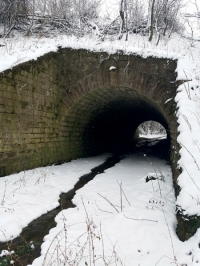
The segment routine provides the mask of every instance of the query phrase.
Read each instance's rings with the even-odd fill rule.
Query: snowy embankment
[[[57,224],[43,240],[41,256],[34,261],[32,266],[51,265],[77,265],[81,266],[88,265],[104,266],[109,265],[130,265],[151,266],[160,265],[165,266],[174,265],[194,265],[190,263],[200,261],[199,247],[200,233],[186,242],[181,242],[176,235],[176,231],[175,198],[174,194],[171,169],[165,161],[149,156],[151,157],[136,154],[128,156],[115,166],[98,175],[84,187],[76,192],[73,202],[77,207],[64,210],[57,215],[55,220]]]
[[[168,229],[166,225],[165,216],[166,214],[168,223],[173,232],[173,241],[175,237],[174,229],[176,224],[175,209],[175,199],[174,192],[172,188],[172,179],[170,167],[163,161],[152,157],[148,158],[138,154],[128,156],[113,167],[105,171],[105,173],[98,175],[84,187],[77,191],[73,201],[77,207],[72,209],[64,210],[56,217],[57,226],[51,230],[49,234],[45,237],[45,241],[42,246],[42,256],[35,260],[32,265],[34,266],[47,265],[63,265],[74,261],[79,265],[108,265],[121,265],[120,260],[123,265],[155,265],[163,255],[167,256],[172,259],[164,258],[161,265],[170,265],[165,263],[173,262],[173,255]],[[156,178],[147,182],[146,178],[147,176]],[[93,261],[96,263],[89,263]]]
[[[178,198],[177,203],[182,209],[185,209],[185,214],[191,215],[194,214],[200,214],[200,179],[197,177],[200,176],[200,88],[200,46],[199,42],[191,41],[176,35],[169,40],[160,42],[157,47],[153,42],[149,43],[145,37],[137,35],[130,35],[128,42],[122,40],[118,40],[114,37],[103,41],[98,40],[98,37],[94,36],[78,38],[73,36],[60,35],[54,38],[33,38],[17,37],[0,41],[0,72],[10,68],[18,64],[29,60],[36,59],[40,56],[51,51],[57,51],[59,47],[70,47],[74,49],[82,48],[93,51],[105,51],[111,54],[121,50],[125,53],[135,53],[145,57],[151,56],[178,59],[177,75],[177,80],[190,80],[178,88],[176,100],[179,109],[177,113],[180,134],[178,140],[182,148],[180,152],[181,158],[178,165],[183,168],[183,172],[179,178],[178,183],[182,190]]]
[[[126,53],[136,53],[144,57],[151,56],[178,59],[177,80],[189,80],[178,88],[176,100],[178,108],[177,115],[179,124],[179,132],[178,141],[181,147],[179,165],[183,170],[177,181],[182,190],[176,201],[173,195],[172,186],[172,181],[166,166],[160,165],[159,161],[153,162],[161,169],[162,177],[159,170],[156,177],[161,178],[146,183],[145,178],[148,173],[156,172],[152,165],[144,163],[142,159],[138,162],[141,172],[137,174],[138,168],[130,168],[130,172],[126,172],[127,164],[131,166],[132,157],[125,159],[122,163],[100,175],[78,192],[74,200],[77,208],[61,212],[56,218],[57,225],[45,239],[42,249],[42,256],[32,264],[41,266],[41,259],[49,264],[49,255],[55,260],[53,265],[58,265],[58,259],[62,260],[70,256],[62,250],[57,253],[59,245],[69,245],[71,259],[77,254],[76,259],[83,261],[76,265],[92,265],[88,259],[88,252],[93,258],[93,245],[101,258],[97,259],[96,265],[106,265],[103,260],[116,260],[114,265],[120,265],[119,259],[123,260],[124,265],[142,265],[146,266],[163,265],[197,265],[200,261],[199,249],[200,237],[200,230],[189,240],[183,243],[178,240],[175,231],[176,224],[175,213],[175,203],[185,210],[183,214],[194,215],[200,215],[200,85],[200,68],[198,64],[200,60],[200,45],[197,41],[192,44],[187,40],[176,37],[167,42],[162,42],[157,46],[147,42],[145,37],[137,36],[130,37],[128,42],[112,40],[101,42],[95,38],[81,38],[61,36],[53,39],[18,38],[1,41],[0,54],[0,72],[13,67],[18,64],[38,57],[48,52],[57,50],[59,46],[86,49],[114,53],[118,50],[122,50]],[[20,233],[21,229],[27,225],[30,221],[58,205],[58,198],[60,193],[70,190],[81,175],[87,173],[95,166],[103,162],[105,156],[94,159],[88,159],[86,164],[86,159],[79,160],[60,166],[55,166],[33,170],[6,177],[0,179],[0,241],[11,239]],[[78,240],[71,243],[77,235]],[[79,236],[84,232],[83,238]],[[129,179],[134,175],[134,180]],[[94,203],[98,198],[98,204]],[[70,241],[66,243],[66,237]],[[81,251],[77,253],[81,246]],[[55,255],[54,250],[59,256]]]
[[[23,228],[27,226],[30,222],[51,210],[59,206],[59,195],[64,192],[67,192],[74,187],[74,185],[82,175],[90,173],[91,169],[103,163],[108,155],[101,155],[103,156],[93,157],[85,159],[79,159],[57,166],[52,166],[37,168],[32,170],[26,171],[0,178],[0,241],[7,241],[12,239],[20,234]]]
[[[11,69],[15,66],[21,63],[31,60],[35,60],[46,53],[53,51],[57,51],[59,47],[69,47],[73,49],[86,49],[89,51],[104,51],[110,54],[115,53],[120,50],[126,53],[133,53],[138,54],[144,57],[152,56],[164,58],[169,58],[176,59],[180,57],[180,53],[181,55],[187,54],[187,51],[189,43],[188,42],[184,43],[183,39],[179,39],[177,36],[173,39],[169,40],[167,43],[163,41],[157,46],[152,43],[148,42],[146,37],[134,35],[129,37],[129,41],[117,40],[116,36],[107,40],[101,41],[95,36],[81,37],[60,35],[53,38],[49,38],[19,37],[12,38],[4,40],[0,40],[0,72],[1,72],[7,69]],[[193,55],[189,55],[190,58]]]
[[[193,54],[193,62],[189,61],[187,57],[179,60],[177,71],[178,75],[177,79],[187,80],[184,84],[180,85],[177,91],[177,95],[175,99],[178,108],[177,113],[178,121],[179,125],[178,129],[179,133],[177,140],[180,145],[180,159],[178,163],[182,170],[182,172],[178,178],[178,184],[181,189],[180,193],[177,199],[177,206],[183,210],[183,214],[188,216],[195,215],[200,216],[200,146],[200,75],[199,62],[200,58],[199,53],[200,50],[196,48],[196,53]]]

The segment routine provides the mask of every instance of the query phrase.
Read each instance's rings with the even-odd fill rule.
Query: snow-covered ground
[[[126,158],[123,162],[91,182],[88,187],[97,184],[99,191],[103,189],[101,195],[106,197],[111,202],[117,201],[120,206],[120,187],[115,180],[123,181],[123,189],[130,203],[123,197],[124,208],[118,212],[104,199],[95,192],[95,187],[91,193],[86,194],[87,187],[79,192],[74,200],[77,205],[76,209],[64,211],[56,218],[58,224],[45,239],[47,239],[43,246],[43,257],[52,239],[61,229],[61,237],[65,223],[67,227],[67,236],[70,241],[85,229],[87,221],[93,226],[91,219],[91,211],[94,218],[94,233],[89,229],[89,240],[95,243],[95,249],[98,253],[105,246],[107,250],[102,250],[105,259],[114,253],[113,247],[117,251],[116,255],[127,265],[143,265],[148,266],[159,265],[173,265],[175,258],[184,265],[197,265],[200,261],[199,253],[200,233],[199,229],[193,238],[183,243],[177,240],[174,229],[176,224],[174,211],[175,203],[185,210],[183,214],[194,215],[200,215],[200,90],[200,42],[190,41],[176,35],[169,40],[162,40],[158,46],[147,41],[145,37],[137,35],[130,36],[129,41],[117,40],[115,36],[101,41],[96,35],[80,38],[61,35],[54,38],[26,38],[18,37],[4,40],[0,40],[0,72],[10,68],[18,64],[38,57],[48,52],[57,50],[59,46],[63,47],[84,48],[93,51],[105,51],[112,53],[122,50],[126,53],[135,53],[145,57],[151,56],[178,59],[177,74],[177,80],[189,80],[178,87],[176,100],[178,108],[177,114],[179,125],[179,134],[178,141],[181,145],[179,165],[183,170],[177,181],[181,190],[176,202],[172,191],[167,195],[172,184],[171,178],[165,166],[160,166],[165,174],[165,182],[161,180],[145,183],[144,178],[148,173],[156,172],[149,166],[143,166],[142,157],[140,164],[146,171],[139,173],[138,168],[125,172],[125,164],[132,166],[133,157]],[[20,233],[22,227],[26,226],[30,221],[58,205],[58,196],[61,192],[69,190],[81,175],[87,172],[106,157],[101,157],[98,161],[94,161],[85,168],[87,164],[74,162],[66,164],[67,170],[58,167],[38,169],[0,179],[0,210],[1,214],[0,227],[1,231],[0,235],[1,239],[10,239]],[[98,207],[94,209],[93,198],[100,200]],[[157,221],[137,221],[128,218],[141,219],[152,219]],[[74,219],[83,223],[72,226]],[[130,182],[130,172],[132,177],[134,172],[138,173]],[[158,187],[159,183],[162,189],[162,200]],[[55,195],[52,195],[51,187],[55,188]],[[52,202],[49,201],[49,194],[51,190]],[[41,196],[43,204],[38,207]],[[134,185],[138,192],[130,189]],[[88,213],[89,220],[84,220]],[[109,186],[105,186],[105,182],[109,182]],[[41,265],[35,261],[33,265]],[[76,249],[75,243],[71,248]],[[79,196],[83,194],[83,201]],[[107,213],[103,210],[109,211],[114,213]],[[48,261],[49,257],[45,257],[45,261]],[[63,171],[68,173],[67,178]],[[137,197],[140,202],[135,202]],[[48,197],[48,201],[42,198]],[[67,255],[63,252],[62,257]],[[43,192],[44,187],[47,192]],[[87,206],[86,211],[83,206]],[[64,241],[64,245],[69,243]],[[160,164],[159,160],[156,164]]]
[[[183,243],[177,237],[175,232],[176,224],[175,208],[176,200],[174,194],[171,169],[165,161],[151,156],[131,154],[113,167],[98,175],[84,187],[76,192],[73,202],[77,207],[64,210],[57,215],[55,219],[57,224],[44,239],[41,256],[33,262],[32,266],[51,265],[94,265],[98,266],[105,265],[140,265],[149,266],[160,265],[164,266],[175,265],[196,265],[200,259],[199,245],[200,239],[200,230],[189,240]],[[90,169],[102,163],[108,155],[104,155],[96,157],[76,160],[62,165],[40,168],[5,177],[0,179],[1,195],[1,233],[1,241],[15,236],[33,219],[58,205],[59,194],[72,188],[74,184],[81,175],[90,172]]]
[[[33,262],[32,266],[51,265],[95,265],[99,266],[104,265],[134,265],[149,266],[160,265],[164,266],[175,265],[197,265],[200,260],[199,244],[200,236],[200,231],[188,241],[183,243],[178,238],[175,232],[176,225],[175,206],[176,200],[174,194],[171,170],[165,161],[152,157],[147,157],[142,155],[134,154],[128,156],[115,166],[98,175],[85,186],[76,193],[73,202],[77,207],[65,210],[59,213],[56,218],[57,226],[51,230],[49,234],[44,239],[41,256]],[[147,177],[156,179],[147,182]]]
[[[198,177],[200,174],[200,138],[199,134],[200,130],[200,67],[200,43],[182,38],[176,35],[167,41],[162,40],[158,46],[147,41],[146,37],[137,35],[130,35],[129,42],[108,38],[101,42],[96,35],[80,38],[59,35],[61,36],[50,39],[43,38],[39,39],[33,38],[24,38],[9,39],[4,42],[4,46],[0,48],[0,55],[2,59],[0,66],[0,70],[2,71],[17,64],[31,59],[35,59],[46,52],[58,50],[58,46],[65,47],[71,47],[75,49],[84,48],[93,51],[106,51],[109,53],[114,53],[118,50],[122,50],[126,53],[135,53],[145,57],[150,56],[170,58],[178,60],[177,73],[177,80],[189,80],[178,88],[176,100],[179,109],[177,113],[180,135],[178,139],[182,147],[181,152],[181,158],[179,164],[184,170],[178,181],[179,186],[183,188],[178,199],[178,204],[185,210],[185,214],[200,214],[200,206],[199,202],[200,194],[200,181]],[[192,170],[191,175],[188,167]]]
[[[10,68],[11,68],[20,63],[34,59],[36,59],[40,56],[51,51],[57,51],[59,46],[64,47],[70,47],[75,49],[84,48],[90,51],[105,51],[111,54],[121,50],[125,53],[135,53],[145,57],[151,56],[183,60],[180,61],[178,74],[180,79],[186,79],[185,71],[189,78],[190,74],[199,73],[199,64],[197,58],[200,58],[200,44],[197,42],[190,41],[177,35],[172,36],[171,39],[161,40],[157,47],[154,42],[148,42],[147,37],[133,34],[129,36],[129,41],[117,40],[117,36],[105,36],[104,42],[94,33],[93,35],[81,37],[72,36],[68,36],[60,34],[58,36],[50,38],[26,37],[17,36],[9,39],[0,39],[0,72]],[[182,62],[184,62],[184,66],[182,66]],[[191,73],[187,73],[187,69]]]
[[[59,206],[59,195],[64,192],[67,192],[74,187],[74,185],[82,175],[89,173],[91,169],[104,162],[108,155],[109,154],[100,156],[88,158],[79,159],[63,164],[60,166],[51,166],[38,168],[31,170],[22,172],[5,177],[0,178],[0,242],[12,239],[20,234],[23,228],[27,226],[30,222],[45,213]]]
[[[148,135],[144,134],[139,134],[139,138],[154,139],[164,139],[168,136],[165,134],[146,134]]]

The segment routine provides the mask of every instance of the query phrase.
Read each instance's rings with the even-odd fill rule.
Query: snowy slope
[[[42,246],[41,256],[34,261],[32,266],[51,265],[77,265],[81,266],[88,265],[104,266],[109,265],[129,265],[151,266],[160,265],[164,266],[177,265],[197,265],[200,260],[199,244],[200,236],[200,231],[192,238],[184,243],[179,240],[175,231],[176,227],[175,200],[171,171],[169,166],[166,162],[153,157],[148,157],[141,155],[135,154],[128,156],[115,166],[104,173],[97,176],[84,187],[77,191],[73,201],[77,207],[72,209],[63,210],[56,217],[57,226],[50,230],[49,234],[45,237]],[[156,178],[146,183],[147,176]]]
[[[68,192],[72,188],[82,175],[90,173],[91,169],[104,162],[108,155],[101,155],[103,156],[93,157],[86,159],[79,159],[63,164],[60,166],[52,166],[37,168],[32,170],[26,171],[0,178],[0,242],[7,241],[14,238],[20,234],[23,228],[27,226],[31,221],[53,209],[59,206],[59,195],[64,192]]]
[[[158,262],[158,265],[173,265],[176,257],[181,265],[197,265],[200,261],[199,253],[200,233],[199,229],[194,237],[182,244],[177,238],[173,230],[175,226],[174,207],[176,204],[185,210],[183,214],[194,215],[200,215],[200,113],[200,46],[199,42],[191,42],[186,39],[176,36],[168,41],[161,41],[158,46],[148,42],[145,37],[134,35],[130,37],[128,42],[111,39],[106,39],[102,42],[95,35],[81,38],[65,36],[60,36],[52,39],[42,38],[38,39],[34,38],[17,38],[1,40],[0,55],[0,72],[10,68],[18,64],[38,57],[48,52],[57,50],[58,46],[65,47],[71,47],[75,49],[82,48],[94,51],[105,51],[109,53],[114,53],[118,50],[122,50],[126,53],[135,53],[145,57],[151,56],[178,59],[177,73],[178,75],[177,80],[189,80],[178,87],[176,99],[178,109],[177,114],[179,125],[179,132],[178,141],[181,147],[179,165],[183,170],[178,180],[181,191],[176,201],[173,197],[171,199],[173,204],[162,206],[156,209],[157,217],[164,229],[163,240],[155,240],[162,246],[162,241],[167,243],[162,252],[157,250],[149,239],[155,236],[154,229],[150,230],[149,227],[156,227],[149,222],[142,223],[141,230],[137,224],[132,234],[137,234],[137,245],[138,251],[135,262],[131,258],[131,254],[125,255],[126,246],[121,249],[117,247],[119,254],[127,265],[138,265],[142,256],[144,260],[141,265],[150,266]],[[25,226],[32,220],[48,210],[57,206],[58,195],[62,191],[63,183],[63,173],[55,173],[54,169],[47,168],[44,170],[35,170],[36,175],[32,181],[29,180],[29,176],[34,176],[32,172],[21,173],[16,176],[11,176],[1,179],[0,193],[1,207],[1,217],[5,217],[0,222],[2,228],[1,239],[10,239],[20,233],[21,229]],[[49,183],[50,178],[52,182],[54,174],[60,176],[60,180],[57,184],[56,195],[53,195],[51,202],[42,206],[35,216],[29,210],[30,204],[32,204],[32,195],[41,197],[41,191],[32,193],[32,187],[34,187],[39,177],[38,171],[46,172],[51,171],[47,180],[45,179],[37,185],[41,186],[45,183],[45,188],[54,186],[54,183]],[[111,217],[105,219],[105,229],[112,233],[111,239],[115,240],[113,237],[118,229],[122,225],[128,228],[129,220],[124,218],[121,212]],[[170,215],[168,223],[173,241],[169,239],[168,227],[163,215],[167,210],[171,209]],[[124,214],[128,216],[137,209],[132,198],[131,206],[126,206],[126,210]],[[80,175],[78,173],[70,184],[66,185],[66,191],[70,189]],[[77,219],[85,217],[85,213],[83,208],[77,201],[77,196],[75,202],[81,210],[81,216]],[[63,226],[63,219],[60,224],[60,216],[67,214],[64,212],[57,217],[58,227]],[[143,173],[138,180],[138,186],[143,185],[144,177]],[[31,219],[21,221],[24,214],[29,213]],[[76,219],[77,208],[71,211],[72,219]],[[19,197],[15,201],[11,196],[14,190]],[[116,221],[119,224],[113,229],[108,226]],[[153,249],[158,256],[147,256],[148,252],[152,252]],[[149,245],[141,247],[144,237]],[[147,264],[147,257],[151,258],[152,263]],[[84,173],[91,169],[89,164],[89,167],[80,173]],[[57,229],[49,234],[55,236]],[[119,233],[119,239],[123,239],[124,235]],[[49,244],[44,244],[43,253]],[[144,185],[148,190],[150,182]],[[83,168],[77,164],[75,169]],[[74,168],[69,166],[70,171],[75,171]],[[16,187],[18,180],[20,180],[20,186]],[[20,215],[13,218],[15,212]],[[50,235],[45,241],[51,241]],[[129,246],[134,245],[130,239]],[[171,244],[174,243],[174,252]],[[123,183],[127,177],[124,176]],[[142,198],[140,204],[145,200]],[[19,201],[19,205],[14,203]],[[125,239],[121,241],[125,244]],[[33,265],[38,265],[36,261]],[[47,192],[46,197],[50,196]],[[14,223],[9,222],[13,219]],[[45,177],[46,173],[41,175]],[[141,205],[138,205],[141,211]],[[25,201],[27,205],[23,205]],[[160,257],[161,261],[157,261]],[[125,237],[128,239],[129,235]]]
[[[180,135],[178,139],[182,147],[181,152],[181,158],[179,164],[183,169],[183,173],[179,179],[179,186],[184,189],[179,196],[177,204],[186,209],[186,213],[191,214],[200,213],[200,207],[199,200],[200,196],[199,183],[198,179],[200,166],[200,138],[199,134],[200,120],[199,106],[200,68],[199,64],[200,60],[200,42],[191,41],[176,35],[169,40],[161,40],[158,46],[147,41],[146,37],[137,35],[130,35],[128,42],[122,40],[118,40],[110,38],[101,41],[94,35],[80,38],[61,35],[54,38],[34,38],[20,37],[11,39],[1,40],[2,47],[0,47],[0,71],[10,68],[18,64],[38,57],[48,52],[57,50],[58,46],[65,47],[71,47],[75,49],[84,48],[93,51],[105,51],[109,53],[114,53],[118,50],[122,50],[126,53],[135,53],[145,57],[151,56],[178,59],[177,74],[177,80],[191,80],[182,85],[178,88],[176,100],[179,110],[177,113],[178,118]],[[189,212],[184,200],[188,202],[188,198],[191,205]],[[188,168],[191,170],[192,179],[188,173]]]

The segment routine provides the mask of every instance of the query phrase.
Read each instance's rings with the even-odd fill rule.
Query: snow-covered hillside
[[[188,211],[187,214],[200,214],[200,207],[199,203],[200,193],[198,187],[200,187],[200,180],[198,180],[200,165],[200,138],[199,134],[200,130],[200,65],[200,42],[186,39],[179,36],[175,35],[170,39],[166,41],[162,40],[157,47],[153,42],[149,43],[147,37],[138,35],[130,35],[128,41],[121,40],[117,40],[117,37],[110,37],[102,41],[95,35],[80,38],[61,35],[54,38],[37,38],[19,37],[2,40],[0,42],[0,72],[26,61],[31,60],[51,51],[55,51],[60,47],[71,47],[75,49],[84,48],[93,51],[105,51],[111,54],[121,50],[125,53],[134,53],[146,57],[150,56],[167,58],[178,59],[177,75],[177,80],[187,80],[187,82],[180,86],[177,91],[176,103],[179,109],[177,113],[180,134],[178,140],[181,146],[181,158],[179,164],[184,169],[179,179],[180,188],[184,188],[178,198],[178,204]],[[190,201],[193,207],[186,206]],[[187,203],[185,203],[184,198]]]
[[[175,203],[184,211],[184,215],[200,215],[200,119],[200,44],[199,42],[180,37],[176,35],[169,40],[162,40],[157,47],[153,42],[149,43],[146,37],[131,34],[128,41],[120,40],[115,37],[107,37],[103,41],[94,35],[80,38],[61,35],[54,38],[37,38],[19,37],[2,40],[0,40],[0,71],[2,72],[7,69],[11,69],[18,64],[27,61],[36,59],[40,56],[51,51],[57,51],[58,47],[71,47],[75,49],[84,48],[93,51],[104,51],[111,54],[121,50],[125,53],[134,53],[145,57],[152,56],[160,58],[170,58],[178,60],[177,73],[177,80],[187,80],[184,84],[180,85],[177,91],[177,95],[175,99],[178,109],[176,114],[178,119],[179,127],[179,132],[178,141],[181,147],[179,165],[182,169],[182,172],[178,179],[178,185],[182,188]],[[10,212],[4,212],[5,207],[4,200],[9,195],[17,188],[9,188],[11,178],[16,177],[6,177],[0,180],[0,198],[2,214],[5,219],[0,222],[2,235],[1,240],[6,236],[7,240],[12,238],[12,233],[15,228],[15,224],[10,225],[4,233],[5,227],[9,218]],[[200,262],[200,258],[196,250],[192,256],[188,259],[183,256],[178,258],[180,263],[186,263],[176,265],[195,265]],[[189,248],[191,247],[191,254],[193,254],[193,249],[197,248],[197,244],[200,243],[200,228],[194,237],[187,242],[186,248],[183,248],[185,253],[190,252]],[[175,263],[173,258],[170,262],[167,260],[166,264],[159,263],[162,265],[171,265],[171,262]],[[20,228],[26,226],[29,221],[25,221],[23,225],[20,224]],[[26,194],[27,199],[31,195],[29,190]],[[16,181],[20,178],[23,182],[23,175],[21,174]],[[140,238],[143,239],[143,231],[141,230]],[[140,265],[151,266],[155,264],[142,264]],[[122,217],[117,217],[119,224]],[[14,210],[15,204],[10,208],[6,208]],[[44,211],[44,212],[50,209],[48,205]],[[52,203],[52,208],[56,206]],[[21,230],[16,230],[17,234]],[[32,264],[36,266],[42,264]],[[163,242],[166,236],[164,234]],[[150,246],[152,242],[148,242]],[[31,219],[36,218],[32,216]],[[59,218],[57,220],[59,224]]]

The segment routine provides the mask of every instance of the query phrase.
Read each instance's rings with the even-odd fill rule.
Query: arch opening
[[[139,138],[152,138],[163,139],[167,138],[167,133],[165,128],[159,123],[155,121],[151,120],[141,123],[138,127],[137,132]]]
[[[134,137],[140,124],[146,121],[153,120],[159,123],[169,132],[169,130],[167,118],[157,102],[149,98],[145,94],[140,94],[135,90],[127,88],[110,87],[112,88],[104,88],[92,91],[82,97],[82,99],[77,102],[68,114],[66,120],[69,125],[69,144],[74,155],[79,154],[78,156],[90,156],[105,152],[113,152],[130,149],[134,148],[136,139]]]

